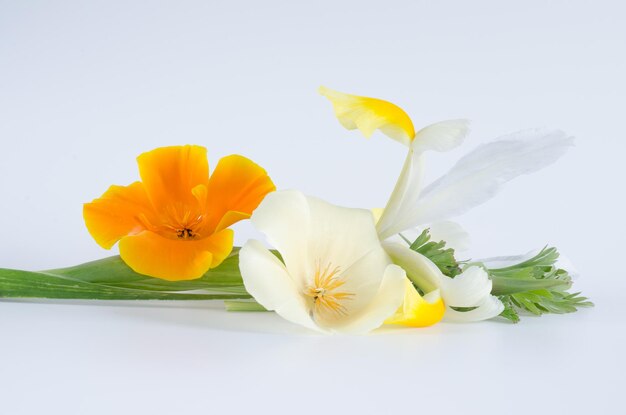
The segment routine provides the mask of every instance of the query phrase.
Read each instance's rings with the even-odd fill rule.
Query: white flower
[[[378,327],[399,308],[403,300],[406,275],[401,268],[393,264],[381,245],[376,232],[372,214],[367,210],[338,207],[296,191],[282,191],[269,194],[251,216],[251,220],[254,226],[266,235],[267,239],[280,253],[282,261],[258,241],[250,240],[240,250],[240,269],[246,289],[256,300],[267,309],[275,311],[285,319],[312,329],[328,332],[365,333]]]
[[[468,132],[468,120],[443,121],[426,127],[416,132],[410,118],[400,107],[382,100],[340,93],[321,87],[320,92],[330,100],[341,123],[348,129],[358,128],[368,137],[377,129],[408,147],[408,152],[398,181],[377,223],[377,229],[380,239],[384,240],[421,225],[435,224],[465,212],[495,196],[506,182],[520,175],[536,171],[552,163],[562,156],[574,140],[561,131],[529,130],[506,136],[488,144],[483,144],[459,160],[449,172],[422,190],[423,153],[428,150],[448,151],[461,144]],[[427,293],[438,289],[447,307],[447,319],[477,321],[497,316],[503,309],[502,303],[495,297],[490,295],[491,283],[486,272],[478,268],[469,268],[461,275],[453,279],[446,277],[427,258],[405,246],[387,243],[385,247],[396,263],[400,264],[415,283]],[[458,312],[449,307],[472,307],[472,311]]]

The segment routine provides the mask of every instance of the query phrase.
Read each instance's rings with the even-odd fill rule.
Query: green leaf
[[[253,300],[225,300],[224,302],[226,310],[232,312],[256,312],[269,311],[260,304]]]
[[[184,281],[168,281],[139,274],[135,272],[123,262],[119,256],[111,257],[67,268],[45,271],[48,273],[82,281],[110,286],[156,291],[177,291],[208,290],[244,294],[243,283],[238,266],[238,254],[239,248],[235,247],[229,256],[217,267],[212,269],[199,279]]]
[[[180,293],[132,289],[116,287],[70,279],[60,276],[43,272],[35,272],[7,269],[0,269],[0,298],[32,298],[65,299],[110,300],[204,300],[249,298],[249,295],[231,294]]]
[[[450,248],[445,248],[446,242],[442,241],[436,242],[430,241],[431,237],[428,229],[425,229],[410,245],[410,249],[411,249],[425,256],[433,262],[441,271],[445,275],[452,278],[461,273],[461,269],[454,255],[454,249]]]
[[[582,307],[589,307],[594,305],[579,293],[570,293],[566,291],[572,286],[571,277],[566,270],[554,267],[559,255],[557,249],[546,247],[533,257],[520,263],[507,267],[491,269],[487,269],[493,284],[492,294],[498,296],[505,305],[505,309],[501,316],[512,321],[519,320],[518,311],[523,311],[538,315],[549,313],[559,314],[573,312]]]
[[[514,323],[517,323],[521,320],[509,296],[501,296],[500,299],[504,305],[504,309],[500,315],[502,317]]]
[[[44,298],[120,300],[150,300],[154,299],[173,300],[240,299],[252,298],[245,290],[238,267],[238,252],[239,248],[235,248],[229,257],[219,266],[211,270],[199,279],[188,281],[167,281],[150,277],[136,273],[125,264],[119,256],[112,257],[67,268],[38,272],[4,269],[0,269],[0,297],[11,298]]]

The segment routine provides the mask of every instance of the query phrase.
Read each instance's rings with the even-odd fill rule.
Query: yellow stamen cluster
[[[346,315],[346,307],[341,302],[352,298],[355,294],[347,292],[336,292],[337,289],[346,283],[342,280],[339,267],[332,268],[329,263],[323,270],[319,264],[316,268],[314,280],[314,284],[305,290],[305,294],[313,299],[313,307],[312,314],[315,315],[328,311],[336,315]]]

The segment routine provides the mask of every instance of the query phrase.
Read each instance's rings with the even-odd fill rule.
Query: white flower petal
[[[279,259],[264,247],[262,243],[256,240],[249,240],[241,249],[239,255],[239,264],[245,288],[255,299],[259,303],[268,310],[273,310],[282,317],[294,323],[316,330],[322,330],[312,321],[303,298],[298,288]]]
[[[365,209],[347,208],[334,205],[314,197],[306,196],[306,200],[309,206],[310,218],[310,227],[308,235],[307,246],[310,259],[314,261],[320,260],[329,262],[335,266],[340,266],[343,271],[374,251],[378,251],[380,253],[377,265],[369,271],[373,274],[378,274],[378,282],[382,277],[384,269],[389,262],[386,258],[375,230],[374,218],[371,211]],[[299,222],[291,223],[291,229],[297,233],[299,228]]]
[[[436,123],[425,127],[417,132],[412,143],[412,148],[417,152],[423,152],[427,150],[431,150],[441,152],[447,152],[460,145],[469,133],[469,120],[461,119],[449,120]]]
[[[386,268],[382,282],[375,296],[363,311],[346,322],[348,323],[333,328],[333,331],[350,334],[364,334],[372,330],[381,326],[387,318],[394,314],[397,309],[401,306],[405,293],[405,287],[406,275],[403,269],[396,265],[391,264]]]
[[[342,291],[354,293],[358,293],[345,304],[348,313],[358,312],[367,307],[375,296],[380,287],[381,281],[387,267],[391,262],[383,248],[380,245],[341,272],[345,277],[345,283],[341,288]]]
[[[409,279],[425,292],[429,292],[441,287],[442,278],[446,278],[435,264],[423,255],[412,250],[404,244],[395,242],[384,242],[383,247],[394,263],[402,267],[406,272]]]
[[[492,283],[487,273],[483,268],[477,266],[473,266],[468,268],[462,273],[454,278],[444,277],[441,281],[441,285],[442,297],[447,306],[462,307],[475,307],[491,294]]]
[[[398,180],[380,219],[377,224],[377,230],[382,240],[417,225],[415,207],[418,202],[421,190],[421,183],[423,166],[422,157],[423,152],[427,150],[448,151],[461,143],[467,134],[468,130],[468,122],[464,120],[451,120],[441,122],[425,127],[417,133],[406,158]]]
[[[459,160],[449,172],[424,189],[419,201],[411,206],[412,210],[411,222],[413,226],[440,221],[463,213],[488,200],[498,193],[505,183],[520,175],[531,173],[550,165],[563,155],[573,143],[573,138],[560,131],[529,130],[505,136],[491,143],[482,145]]]
[[[301,192],[290,190],[269,193],[253,213],[251,220],[256,229],[265,234],[270,244],[280,252],[286,266],[294,276],[303,275],[314,272],[310,267],[311,260],[307,257],[309,252],[307,244],[310,227],[310,214],[308,200]],[[295,283],[302,285],[300,280]]]
[[[504,310],[504,306],[500,300],[494,296],[490,295],[486,297],[478,304],[476,309],[464,312],[460,312],[447,307],[444,317],[444,321],[457,322],[471,322],[485,320],[496,317]]]
[[[421,180],[423,172],[422,153],[415,153],[413,150],[409,150],[399,177],[394,189],[381,216],[377,222],[377,231],[382,241],[404,230],[398,223],[403,219],[406,214],[406,210],[411,201],[416,204],[421,190]]]

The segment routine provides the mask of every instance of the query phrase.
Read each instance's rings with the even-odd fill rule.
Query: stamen
[[[339,315],[347,315],[347,310],[343,302],[351,299],[354,295],[353,293],[343,292],[334,292],[346,282],[341,279],[340,268],[336,267],[331,269],[330,263],[322,270],[321,265],[318,261],[314,278],[314,285],[309,287],[305,291],[305,295],[312,297],[314,305],[312,312],[313,315],[329,311],[334,314]]]
[[[176,231],[177,237],[181,239],[186,239],[193,238],[196,236],[195,235],[192,229],[186,228],[184,228]]]

